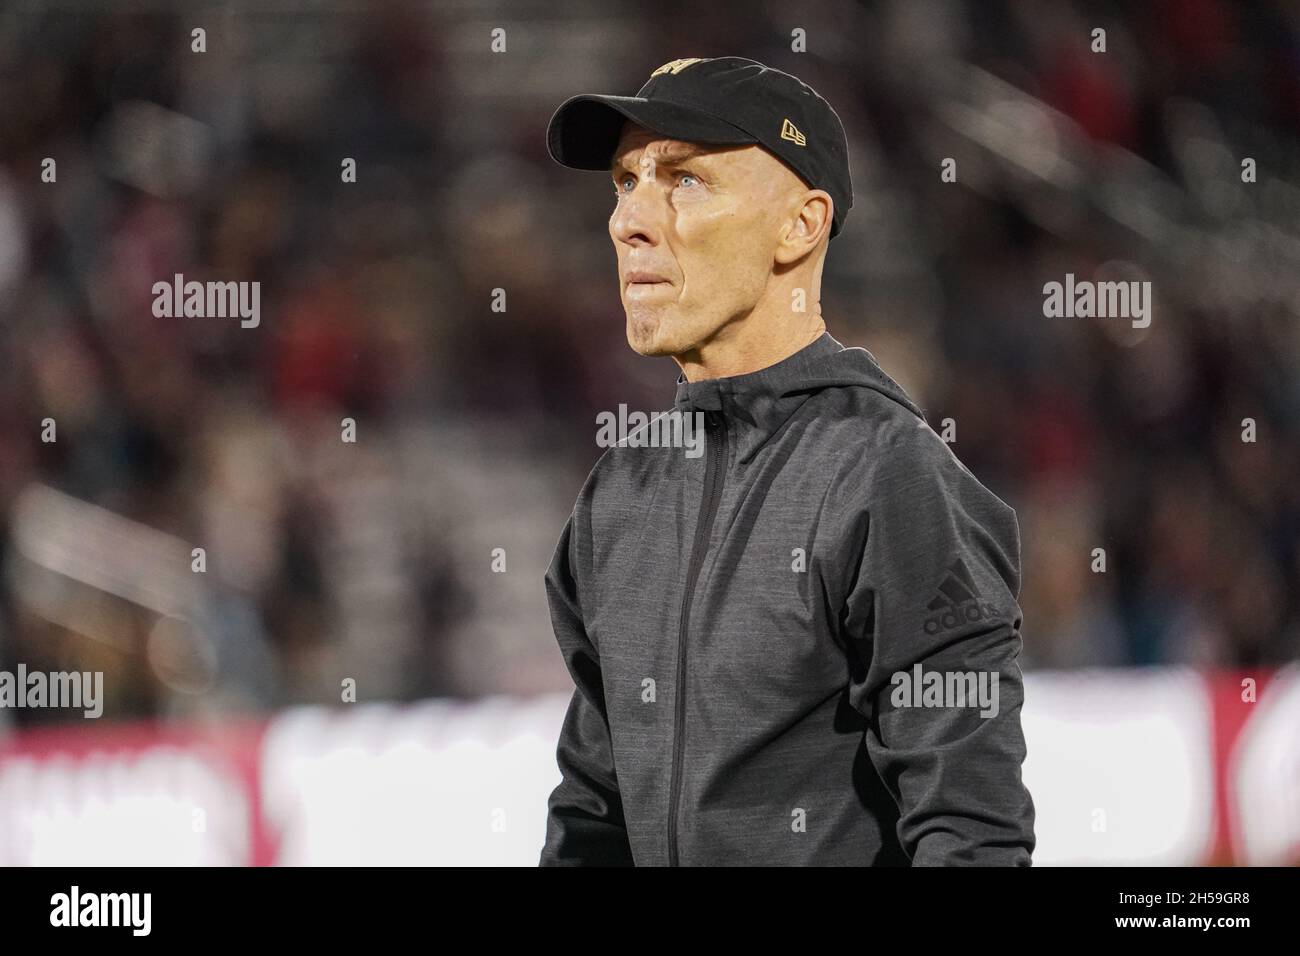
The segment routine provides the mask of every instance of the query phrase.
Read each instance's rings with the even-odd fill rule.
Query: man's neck
[[[748,374],[774,365],[813,343],[827,330],[819,311],[805,314],[784,314],[776,321],[763,324],[756,324],[752,315],[741,322],[731,324],[737,330],[728,336],[729,327],[724,327],[713,339],[685,353],[673,357],[681,369],[686,380],[690,382]]]

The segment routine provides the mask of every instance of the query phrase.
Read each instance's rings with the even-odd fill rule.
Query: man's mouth
[[[633,271],[626,274],[626,282],[628,285],[637,284],[655,284],[669,281],[666,278],[659,274],[646,271]]]
[[[638,296],[655,293],[656,291],[671,288],[669,280],[659,274],[645,271],[633,271],[628,273],[625,278],[626,291],[630,295]]]

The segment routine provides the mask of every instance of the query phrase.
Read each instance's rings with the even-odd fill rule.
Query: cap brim
[[[759,142],[755,137],[733,125],[706,112],[678,104],[633,97],[592,94],[582,94],[565,101],[553,116],[548,127],[547,138],[549,154],[560,164],[577,169],[610,170],[625,119],[630,120],[654,132],[682,141],[725,145],[753,144]]]

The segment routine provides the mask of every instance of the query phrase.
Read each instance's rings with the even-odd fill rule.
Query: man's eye
[[[687,187],[699,184],[699,179],[694,174],[684,173],[679,176],[678,184]]]
[[[635,176],[630,175],[626,175],[619,180],[616,184],[616,193],[625,193],[633,190],[637,181]]]

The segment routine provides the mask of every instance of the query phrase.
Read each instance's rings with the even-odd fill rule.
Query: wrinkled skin
[[[689,380],[738,375],[774,364],[817,338],[825,329],[820,310],[820,283],[833,211],[832,200],[824,191],[811,189],[785,164],[760,146],[715,146],[671,140],[628,121],[624,126],[611,171],[617,201],[608,228],[616,250],[629,345],[642,356],[673,356]]]

